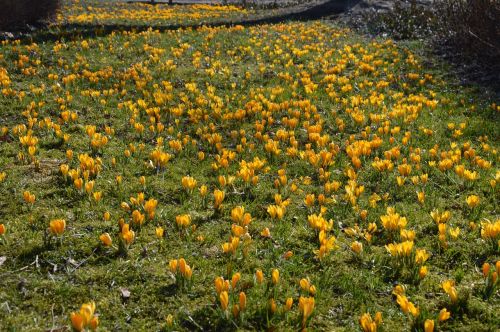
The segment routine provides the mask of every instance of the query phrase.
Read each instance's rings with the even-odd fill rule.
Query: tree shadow
[[[157,294],[160,299],[165,299],[173,296],[177,294],[176,293],[178,289],[177,285],[174,283],[171,284],[159,287],[158,292]]]
[[[214,312],[218,310],[215,305],[211,305],[198,309],[191,313],[183,313],[180,317],[179,323],[181,327],[187,330],[192,331],[205,331],[209,330],[216,331],[235,331],[237,326],[233,324],[228,320],[222,318],[221,314],[214,315]]]
[[[31,264],[35,262],[36,261],[38,256],[40,256],[51,249],[49,246],[45,245],[46,244],[42,245],[37,244],[25,250],[21,251],[19,255],[15,257],[16,261],[16,264],[21,265]]]
[[[144,4],[156,6],[157,5],[170,5],[181,6],[197,4],[212,4],[208,1],[202,1],[194,3],[186,2],[172,1],[171,3],[167,0],[130,0],[125,3],[130,4]]]

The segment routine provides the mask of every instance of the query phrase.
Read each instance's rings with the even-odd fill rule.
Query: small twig
[[[468,32],[471,35],[486,45],[494,49],[499,52],[500,52],[500,51],[497,47],[490,43],[484,40],[475,34],[469,29]]]
[[[5,306],[9,314],[11,313],[11,310],[7,301],[5,302],[3,302],[1,306],[3,307]]]
[[[37,264],[37,260],[34,261],[28,265],[25,266],[17,270],[7,271],[7,272],[0,275],[0,279],[7,275],[19,272],[27,269],[31,266]],[[38,259],[38,256],[37,257]]]
[[[91,255],[90,255],[86,258],[77,264],[72,271],[69,272],[72,273],[77,269],[83,264],[88,261],[91,257],[93,257],[97,249],[98,248],[94,248]]]
[[[54,328],[55,323],[54,312],[54,305],[53,303],[51,308],[52,322],[52,326],[51,330],[55,329]]]
[[[194,320],[191,316],[192,315],[188,315],[189,320],[198,328],[201,330],[203,330],[203,327],[201,326],[195,321]]]

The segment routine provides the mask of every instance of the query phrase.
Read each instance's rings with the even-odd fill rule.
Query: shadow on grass
[[[130,0],[125,2],[128,4],[144,4],[156,6],[157,5],[170,5],[181,6],[197,4],[211,4],[210,1],[199,1],[191,3],[189,2],[185,2],[173,1],[170,4],[168,0]]]
[[[198,309],[192,313],[183,313],[180,320],[180,326],[190,331],[206,331],[210,330],[215,331],[234,331],[237,329],[237,325],[229,319],[224,319],[221,312],[218,314],[213,314],[218,310],[215,305],[210,305]]]
[[[51,249],[51,247],[44,244],[43,245],[39,245],[37,244],[21,252],[16,258],[17,264],[20,265],[25,265],[34,264],[35,262],[38,258],[38,256],[40,256]]]
[[[104,24],[100,25],[88,24],[64,24],[51,28],[47,28],[47,26],[42,24],[33,27],[29,30],[25,29],[4,33],[2,38],[17,39],[24,43],[54,41],[62,39],[68,39],[89,38],[108,35],[114,32],[127,31],[142,32],[150,29],[157,30],[161,32],[166,31],[182,29],[194,29],[204,27],[227,27],[237,25],[248,27],[264,24],[274,24],[289,21],[306,21],[320,19],[329,16],[336,15],[348,10],[360,2],[360,0],[324,0],[314,5],[308,7],[304,6],[290,7],[275,15],[236,21],[224,21],[208,23],[186,24],[175,24],[154,26],[138,24],[134,25],[130,24]]]
[[[176,295],[178,288],[176,284],[174,283],[168,285],[162,286],[158,289],[158,293],[157,294],[159,299],[166,300],[166,298],[169,298]]]

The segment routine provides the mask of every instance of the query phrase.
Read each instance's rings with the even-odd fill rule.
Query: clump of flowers
[[[385,246],[386,249],[391,256],[395,271],[401,275],[404,279],[414,282],[425,277],[427,274],[427,268],[424,264],[431,255],[424,249],[416,249],[413,241],[408,240],[400,243],[392,243]]]
[[[36,196],[28,191],[24,191],[23,193],[23,197],[24,201],[32,206],[34,203],[36,199]]]
[[[438,209],[434,209],[430,214],[432,218],[435,222],[438,225],[447,223],[447,221],[449,221],[451,217],[451,212],[449,211],[440,212]]]
[[[193,192],[196,187],[197,183],[196,179],[190,176],[184,176],[181,181],[183,187],[189,195],[193,193]]]
[[[381,325],[382,323],[382,316],[381,312],[377,312],[373,319],[370,313],[366,313],[362,314],[359,320],[359,323],[363,332],[376,332]]]
[[[500,249],[500,218],[498,221],[492,222],[488,221],[482,222],[481,227],[481,236],[483,240],[490,244],[494,251],[496,251]]]
[[[409,316],[412,322],[412,330],[429,332],[433,332],[437,321],[437,324],[441,324],[450,318],[451,314],[444,308],[440,311],[436,318],[431,317],[427,311],[422,311],[411,302],[407,298],[404,293],[404,289],[400,286],[396,286],[395,290],[393,292],[397,299],[397,303],[399,304],[402,311],[406,314],[410,314]]]
[[[185,214],[181,215],[177,215],[175,219],[176,221],[177,226],[180,230],[187,229],[191,224],[191,216],[188,214]]]
[[[134,242],[135,238],[135,233],[134,231],[130,229],[130,225],[128,224],[124,224],[122,225],[121,226],[121,231],[119,235],[119,253],[125,256],[129,255],[128,254],[128,250],[131,244]]]
[[[169,270],[173,273],[178,288],[182,290],[183,289],[187,289],[191,287],[192,281],[192,274],[193,272],[191,267],[189,266],[184,258],[178,259],[173,259],[169,261]]]
[[[441,309],[441,310],[435,319],[425,310],[422,310],[408,299],[405,294],[405,289],[402,285],[397,285],[394,289],[392,293],[396,298],[396,300],[402,311],[409,316],[412,322],[412,330],[429,332],[433,332],[437,321],[437,324],[441,324],[450,318],[451,314],[446,308]]]
[[[249,225],[251,223],[252,219],[251,214],[247,212],[245,212],[245,208],[242,206],[237,206],[231,210],[231,217],[232,221],[240,226],[245,227]]]
[[[380,217],[384,229],[392,233],[400,230],[401,229],[405,228],[407,224],[407,219],[404,217],[400,216],[400,214],[396,212],[394,208],[392,207],[388,207],[386,211],[387,214]]]
[[[313,297],[302,297],[302,295],[299,299],[299,310],[302,318],[301,323],[302,327],[304,330],[307,326],[309,319],[311,316],[314,310],[315,306],[315,298]]]
[[[135,197],[132,196],[129,198],[130,204],[126,202],[122,202],[120,206],[125,211],[129,213],[132,221],[132,225],[136,227],[140,227],[148,220],[153,220],[156,215],[156,211],[158,204],[158,200],[151,198],[146,201],[144,193],[141,192]]]
[[[461,295],[457,288],[454,280],[446,280],[441,283],[441,287],[448,296],[450,302],[448,307],[452,312],[457,313],[463,312],[466,308],[468,299],[468,293],[464,291]]]
[[[455,282],[452,280],[445,280],[441,285],[446,294],[448,294],[449,297],[452,304],[456,304],[458,301],[458,293],[455,287]]]
[[[496,291],[500,283],[498,276],[500,275],[500,261],[497,261],[495,265],[495,269],[492,269],[489,263],[485,262],[482,267],[482,273],[485,284],[483,292],[483,297],[488,300]]]
[[[222,277],[217,277],[214,282],[217,296],[217,300],[220,308],[225,318],[229,318],[229,308],[234,318],[238,318],[242,319],[242,313],[246,310],[247,306],[247,298],[246,293],[242,291],[238,292],[237,290],[239,282],[241,278],[241,274],[237,272],[232,275],[231,280],[232,281],[226,280]],[[233,304],[231,307],[231,302]]]

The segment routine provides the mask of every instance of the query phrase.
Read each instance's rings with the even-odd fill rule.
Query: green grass
[[[0,121],[9,131],[0,138],[0,171],[7,174],[0,186],[0,219],[7,229],[0,245],[0,255],[7,259],[0,267],[0,326],[7,331],[50,330],[70,325],[69,315],[85,302],[95,300],[102,330],[166,330],[165,316],[173,314],[177,330],[299,330],[301,320],[297,302],[301,294],[299,280],[307,277],[316,288],[315,308],[309,323],[310,330],[356,330],[361,313],[382,311],[384,331],[411,330],[411,318],[403,314],[391,293],[395,284],[407,284],[407,298],[421,308],[421,316],[435,317],[444,306],[453,312],[450,320],[438,326],[442,331],[495,330],[499,325],[500,298],[497,291],[489,300],[483,300],[481,266],[486,261],[494,265],[500,255],[480,237],[481,220],[498,220],[498,185],[492,189],[490,181],[498,177],[498,112],[479,92],[451,87],[446,70],[437,63],[431,68],[424,68],[420,44],[399,45],[385,40],[368,40],[322,21],[250,27],[111,34],[87,39],[88,47],[79,39],[29,44],[6,43],[0,50],[0,67],[5,68],[11,81],[0,97]],[[330,180],[342,183],[337,192],[326,193],[318,169],[305,158],[287,156],[288,138],[280,143],[281,154],[271,156],[256,135],[255,123],[273,116],[274,124],[265,126],[262,133],[277,141],[278,130],[284,129],[283,118],[297,112],[301,116],[294,134],[302,153],[310,142],[304,123],[322,124],[322,135],[328,134],[335,161],[326,167]],[[415,247],[427,249],[429,274],[422,281],[405,278],[404,271],[395,270],[384,246],[392,241],[379,219],[390,205],[409,220],[406,228],[416,230]],[[379,135],[384,142],[361,160],[356,182],[365,188],[354,207],[345,196],[348,179],[345,171],[353,165],[346,152],[347,140],[370,140],[383,124],[370,119],[368,114],[383,115],[402,106],[420,109],[412,119],[407,108],[399,117],[387,118],[390,128],[402,127],[392,144],[389,135]],[[136,236],[125,257],[117,252],[120,217],[128,224],[132,219],[119,205],[140,192],[159,201],[155,218],[134,229]],[[98,204],[64,180],[59,168],[62,163],[78,168],[78,153],[102,158],[102,170],[96,178],[94,190],[104,193]],[[320,261],[313,252],[319,248],[318,235],[308,224],[307,215],[321,211],[317,203],[310,211],[304,204],[305,194],[325,194],[332,201],[326,204],[325,218],[332,219],[337,248]],[[245,291],[249,303],[241,319],[227,318],[221,311],[213,280],[219,275],[231,279],[232,272],[240,272],[242,277],[234,294]],[[232,260],[221,249],[231,234],[231,208],[240,205],[253,216],[248,231],[252,239],[245,257],[240,251]],[[429,165],[431,148],[437,146],[440,153],[462,148],[467,141],[492,166],[486,170],[462,156],[448,172]],[[281,221],[272,220],[266,211],[278,191],[274,185],[279,169],[286,169],[288,184],[279,191],[291,201]],[[435,208],[452,211],[448,226],[462,229],[457,240],[449,238],[446,250],[440,246],[437,227],[429,214]],[[224,150],[236,152],[241,128],[248,143],[226,168],[212,169],[222,151],[207,141],[206,133],[218,132]],[[255,156],[267,160],[256,185],[246,186],[237,175],[240,161],[252,161]],[[193,270],[190,289],[179,289],[168,267],[169,260],[184,257]],[[35,123],[31,132],[39,139],[36,152],[37,168],[20,143],[15,127],[30,122]],[[175,156],[162,171],[147,166],[158,137],[164,137],[164,150]],[[77,120],[59,124],[62,132],[71,135],[67,143],[41,124],[46,117],[58,124],[62,107],[79,115]],[[393,171],[379,173],[371,165],[375,157],[384,158],[383,152],[397,146],[402,150]],[[428,183],[414,185],[408,177],[404,186],[396,185],[397,169],[405,157],[412,166],[412,175],[428,174]],[[440,285],[443,280],[454,279],[461,298],[468,294],[466,304],[454,309]],[[189,196],[180,185],[182,177],[189,175],[209,188],[206,206],[197,190]],[[91,150],[84,126],[93,125],[110,140],[99,152]],[[348,236],[346,229],[357,225],[364,230],[370,222],[378,225],[371,242]],[[255,269],[262,269],[269,284],[273,268],[280,270],[280,283],[269,290],[255,283]],[[188,213],[197,229],[182,236],[175,224],[175,216]],[[352,96],[368,100],[358,108],[366,119],[357,124],[348,113]],[[46,235],[50,220],[64,218],[68,226],[61,237]],[[166,131],[150,133],[148,112],[156,107]],[[479,173],[479,179],[470,183],[453,172],[458,163]],[[335,79],[330,88],[323,80],[336,67],[353,89],[342,93],[343,81]],[[169,147],[168,141],[186,136],[197,141],[177,153]],[[218,187],[226,192],[221,214],[214,211],[212,192]],[[480,206],[472,211],[464,201],[469,194],[480,195]],[[453,138],[449,123],[467,123],[462,136]],[[111,235],[115,248],[103,248],[98,237],[106,231]],[[364,251],[359,258],[349,247],[355,238],[363,243]],[[273,292],[279,311],[272,316],[267,309],[267,301]],[[422,84],[408,78],[408,73],[433,75]],[[318,87],[311,93],[305,92],[305,72]],[[372,208],[368,202],[371,194],[389,195]],[[145,125],[142,136],[129,124],[136,110],[135,121]],[[287,297],[294,298],[293,310],[286,314],[281,311]],[[207,118],[197,122],[190,120],[189,110],[195,109]],[[24,190],[37,195],[32,207],[23,201]],[[248,112],[241,121],[226,116],[244,108]],[[220,187],[219,176],[236,177],[232,185]],[[372,93],[385,95],[379,106],[369,102]],[[360,70],[363,61],[377,68],[373,73]],[[138,150],[128,159],[123,154],[133,143]],[[410,161],[416,148],[421,148],[421,162]],[[167,101],[156,103],[154,93],[163,91]],[[418,203],[416,191],[426,191],[424,205]],[[164,227],[165,238],[157,239],[154,228]],[[85,71],[99,74],[96,82],[85,77]],[[405,132],[412,132],[408,146],[401,143]],[[259,235],[266,226],[271,230],[272,239]],[[198,92],[188,91],[185,83],[197,83]],[[189,44],[181,56],[174,55],[181,44]],[[75,81],[65,84],[62,78],[75,73]],[[22,54],[30,59],[22,67],[17,62]],[[369,211],[366,220],[361,219],[356,209]],[[75,152],[72,162],[65,158],[68,148]],[[156,57],[145,45],[163,50]],[[163,80],[171,83],[172,91],[161,88]],[[36,74],[24,75],[21,70],[32,67]],[[36,105],[29,114],[22,115],[33,101]],[[432,136],[425,135],[420,127],[434,130]],[[487,134],[489,148],[478,140]],[[114,180],[118,174],[124,178],[121,187]],[[99,91],[100,96],[89,96],[83,91]],[[388,81],[387,87],[374,87],[381,80]],[[120,289],[130,290],[130,298],[124,298]],[[102,219],[105,211],[111,212],[111,221]],[[316,154],[327,148],[311,145]],[[114,129],[114,134],[105,134],[105,125]],[[198,151],[205,151],[205,160],[198,160]],[[198,51],[201,65],[192,64]],[[146,176],[146,186],[140,185],[139,176]],[[174,108],[183,107],[183,113],[175,116]],[[58,74],[58,79],[48,80],[48,74]],[[293,251],[293,257],[284,259],[285,252]],[[175,69],[163,64],[172,59]],[[283,72],[291,76],[290,82],[282,78]],[[471,229],[468,222],[475,221],[478,228]],[[298,102],[307,100],[314,108]],[[44,89],[36,94],[31,87]],[[365,127],[372,129],[364,138]],[[292,182],[299,188],[293,193]]]

